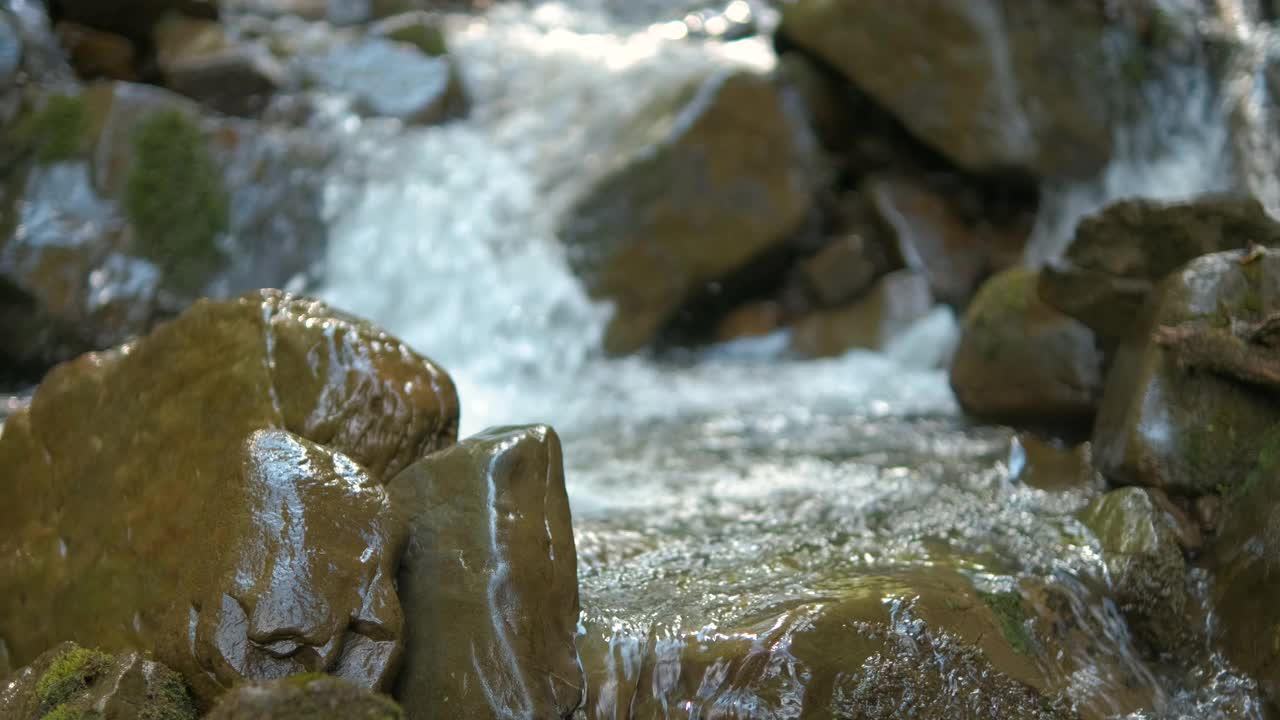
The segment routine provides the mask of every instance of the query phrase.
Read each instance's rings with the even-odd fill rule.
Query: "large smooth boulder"
[[[961,339],[950,369],[950,383],[963,409],[978,417],[1006,422],[1056,425],[1086,422],[1097,408],[1102,381],[1101,355],[1095,348],[1092,332],[1083,325],[1042,303],[1036,292],[1037,273],[1017,267],[994,276],[979,291],[964,317]]]
[[[52,363],[124,342],[203,296],[232,296],[260,286],[284,286],[308,274],[321,257],[326,235],[317,170],[326,164],[333,151],[296,136],[243,121],[202,115],[196,104],[157,88],[110,81],[65,94],[50,93],[29,107],[0,141],[0,158],[9,168],[0,184],[0,337],[0,363],[31,370],[33,377]]]
[[[1200,255],[1247,247],[1251,242],[1269,246],[1280,245],[1280,224],[1270,217],[1256,198],[1226,195],[1201,197],[1193,201],[1173,203],[1142,199],[1120,201],[1081,221],[1063,257],[1049,263],[1042,272],[1038,292],[1046,303],[1088,325],[1096,334],[1101,345],[1110,352],[1125,338],[1155,285],[1171,273]]]
[[[1052,0],[908,0],[891,4],[859,0],[799,0],[784,5],[781,32],[787,40],[828,62],[897,117],[915,135],[961,167],[971,171],[1017,170],[1040,176],[1088,176],[1104,167],[1112,153],[1112,127],[1120,118],[1125,97],[1140,80],[1152,49],[1140,46],[1101,3],[1065,3]],[[1137,25],[1154,16],[1168,28],[1163,43],[1188,33],[1152,1],[1130,3],[1123,12]]]
[[[1199,495],[1222,492],[1239,483],[1250,472],[1266,432],[1280,421],[1280,407],[1269,394],[1225,375],[1181,366],[1179,356],[1161,343],[1156,330],[1192,322],[1226,330],[1239,323],[1255,323],[1280,310],[1280,251],[1266,250],[1255,256],[1239,252],[1216,253],[1196,259],[1158,283],[1117,352],[1106,383],[1093,435],[1094,458],[1099,469],[1114,484],[1161,488],[1173,494]]]
[[[18,664],[31,661],[43,648],[67,639],[113,651],[142,646],[187,678],[201,704],[244,678],[272,678],[311,671],[328,671],[370,688],[388,684],[401,648],[402,617],[394,583],[402,540],[382,483],[418,459],[455,441],[459,409],[453,383],[442,370],[375,327],[308,299],[263,290],[229,302],[204,301],[135,343],[57,366],[39,387],[29,407],[6,420],[0,439],[0,491],[23,500],[0,508],[0,635]]]
[[[415,463],[387,485],[396,509],[409,523],[409,543],[398,575],[400,598],[408,620],[404,663],[396,687],[396,697],[405,705],[409,718],[449,717],[464,720],[492,718],[569,718],[578,707],[583,693],[583,677],[575,643],[579,611],[576,553],[558,436],[549,427],[493,428]]]
[[[51,649],[17,672],[0,687],[0,716],[9,720],[76,720],[82,718],[140,718],[144,720],[196,720],[196,710],[181,677],[170,669],[135,652],[114,656],[68,642]]]
[[[204,720],[404,720],[404,711],[390,698],[333,676],[311,673],[273,681],[243,684],[225,693]]]
[[[603,152],[618,160],[611,170],[589,186],[564,217],[558,233],[567,246],[570,263],[591,296],[611,301],[615,308],[604,339],[605,351],[616,354],[635,352],[650,344],[691,296],[784,244],[804,223],[814,204],[816,143],[797,102],[769,78],[745,72],[722,71],[655,103],[617,146]]]

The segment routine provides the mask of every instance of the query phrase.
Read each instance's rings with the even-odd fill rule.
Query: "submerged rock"
[[[1124,488],[1101,495],[1080,513],[1080,521],[1094,532],[1101,545],[1113,597],[1141,648],[1152,656],[1184,661],[1191,658],[1204,641],[1201,631],[1205,619],[1191,590],[1183,548],[1199,546],[1199,532],[1161,491],[1138,488]]]
[[[960,343],[950,369],[951,386],[965,411],[979,417],[1011,423],[1075,424],[1090,419],[1097,407],[1102,381],[1101,354],[1095,349],[1093,335],[1087,327],[1045,305],[1036,294],[1037,273],[1018,267],[994,276],[982,287],[965,315]]]
[[[409,543],[400,569],[399,592],[408,622],[404,663],[395,692],[411,718],[569,718],[582,701],[583,679],[574,640],[579,610],[575,547],[558,437],[548,426],[491,429],[419,461],[391,480],[388,486],[397,513],[409,522]]]
[[[851,349],[883,350],[889,342],[913,323],[926,316],[935,305],[927,277],[907,269],[891,273],[880,278],[867,296],[845,306],[814,312],[796,322],[792,329],[791,349],[800,355],[813,358],[840,355]]]
[[[77,720],[138,718],[142,720],[196,720],[196,710],[181,677],[166,667],[134,652],[114,656],[67,642],[44,653],[0,686],[0,716],[8,720]]]
[[[900,717],[904,707],[921,720],[979,717],[996,720],[1077,718],[1040,693],[1046,685],[1034,662],[1032,628],[1018,593],[981,595],[961,574],[940,568],[852,577],[818,590],[812,601],[784,603],[772,612],[698,630],[683,629],[679,615],[656,621],[646,628],[603,618],[588,610],[581,646],[590,681],[586,717],[646,720],[667,717],[670,707],[697,717],[853,717],[881,720]]]
[[[444,372],[380,330],[313,301],[264,290],[227,303],[204,301],[136,343],[56,367],[38,389],[29,408],[7,419],[0,437],[0,492],[23,500],[0,508],[0,635],[18,663],[28,662],[45,647],[64,638],[114,651],[143,646],[187,678],[202,704],[244,678],[272,678],[310,671],[329,671],[367,687],[385,687],[400,652],[402,617],[393,582],[402,541],[381,483],[417,459],[454,442],[459,408],[453,385]]]
[[[1101,345],[1110,353],[1125,338],[1155,285],[1172,272],[1201,255],[1245,247],[1252,243],[1280,246],[1280,224],[1268,215],[1257,199],[1240,196],[1206,196],[1190,202],[1169,203],[1142,199],[1120,201],[1081,221],[1063,257],[1044,268],[1038,289],[1045,302],[1089,326],[1096,334]]]
[[[619,158],[617,165],[584,192],[562,222],[559,235],[567,247],[570,262],[591,296],[612,301],[615,307],[604,341],[606,351],[617,354],[634,352],[653,342],[692,295],[784,245],[808,218],[814,200],[816,143],[794,99],[767,78],[743,72],[722,72],[657,103],[650,112],[636,118],[630,135],[605,155]]]
[[[1266,250],[1256,255],[1231,251],[1203,256],[1182,267],[1157,285],[1115,356],[1092,437],[1096,464],[1113,484],[1162,488],[1172,493],[1196,495],[1228,491],[1249,474],[1267,431],[1280,422],[1280,407],[1269,393],[1218,373],[1181,367],[1178,356],[1156,338],[1157,329],[1190,322],[1227,331],[1240,323],[1254,323],[1280,310],[1280,251]]]
[[[267,682],[242,684],[224,694],[204,720],[403,720],[405,712],[390,698],[333,676],[316,673],[310,673]]]
[[[1117,27],[1102,3],[1062,3],[1051,0],[909,0],[887,7],[875,2],[800,0],[784,5],[781,33],[792,43],[824,59],[890,111],[916,135],[958,165],[970,171],[1017,170],[1040,176],[1088,176],[1106,165],[1112,150],[1112,126],[1120,120],[1120,104],[1138,81],[1127,67],[1142,67],[1149,53]],[[1125,12],[1140,15],[1162,12],[1150,2],[1137,2]]]

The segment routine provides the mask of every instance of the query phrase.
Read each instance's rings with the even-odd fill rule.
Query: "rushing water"
[[[475,104],[468,120],[409,132],[345,118],[339,123],[349,158],[329,187],[334,226],[323,295],[345,309],[372,317],[448,368],[460,387],[464,435],[494,424],[548,422],[562,432],[579,546],[587,669],[608,668],[594,683],[589,714],[605,716],[639,687],[669,716],[793,717],[813,658],[772,651],[758,676],[777,679],[770,692],[744,699],[738,686],[690,658],[698,652],[767,637],[790,649],[831,604],[847,601],[861,578],[909,578],[946,567],[981,592],[1061,593],[1070,624],[1090,642],[1036,655],[1039,674],[1098,718],[1150,705],[1153,718],[1253,717],[1257,712],[1248,682],[1233,676],[1207,653],[1190,673],[1150,666],[1138,657],[1108,598],[1098,549],[1071,517],[1096,488],[1089,482],[1053,492],[1026,485],[1022,448],[1006,430],[968,428],[960,419],[941,367],[957,332],[954,316],[942,308],[912,328],[883,354],[855,352],[831,361],[799,362],[780,357],[786,338],[773,336],[710,350],[695,365],[675,366],[642,358],[604,359],[597,349],[608,308],[591,303],[568,270],[553,227],[568,198],[609,159],[601,155],[626,118],[657,91],[726,62],[767,70],[775,60],[764,38],[727,42],[692,38],[679,0],[640,3],[579,0],[575,5],[503,5],[481,18],[455,18],[450,34]],[[1174,196],[1231,186],[1220,160],[1228,145],[1225,121],[1201,67],[1171,78],[1175,91],[1152,102],[1179,109],[1161,150],[1152,149],[1147,125],[1120,130],[1120,160],[1095,182],[1049,188],[1031,261],[1054,255],[1079,215],[1124,194]],[[901,619],[894,630],[954,677],[981,676]],[[768,24],[767,9],[739,2],[730,7],[740,17],[749,8]],[[867,672],[893,678],[894,667],[869,664]],[[962,707],[965,684],[958,680],[951,701]]]

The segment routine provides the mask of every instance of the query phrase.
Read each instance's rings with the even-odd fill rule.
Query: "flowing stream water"
[[[1098,718],[1150,707],[1132,718],[1259,717],[1250,682],[1235,676],[1207,649],[1189,671],[1154,666],[1141,659],[1106,593],[1106,572],[1095,541],[1072,518],[1093,492],[1089,482],[1056,492],[1029,485],[1025,446],[1009,430],[970,427],[960,418],[942,367],[958,330],[951,312],[942,308],[903,334],[886,353],[853,352],[836,359],[800,363],[780,356],[786,340],[775,335],[716,348],[686,366],[642,358],[605,359],[596,348],[609,310],[588,300],[568,269],[553,229],[566,200],[603,165],[611,137],[654,92],[719,64],[736,64],[767,71],[776,59],[761,37],[725,42],[688,37],[678,0],[644,3],[573,0],[571,4],[499,5],[481,18],[455,18],[449,32],[475,104],[467,120],[408,132],[348,118],[339,123],[347,158],[328,188],[334,227],[322,295],[344,309],[373,318],[449,369],[460,389],[464,436],[490,425],[545,422],[560,430],[580,555],[584,655],[593,678],[588,716],[626,717],[625,707],[644,717],[797,717],[819,660],[798,649],[804,629],[859,591],[861,579],[894,577],[915,588],[922,573],[955,572],[980,593],[1058,593],[1073,626],[1090,642],[1033,655],[1039,672]],[[1029,259],[1039,262],[1060,251],[1076,218],[1121,195],[1177,196],[1230,186],[1220,160],[1228,150],[1225,113],[1211,100],[1205,78],[1191,70],[1164,105],[1179,109],[1160,152],[1145,144],[1154,129],[1142,125],[1120,130],[1120,159],[1094,183],[1049,187]],[[940,665],[955,681],[946,694],[957,713],[965,706],[967,667],[924,636],[906,608],[894,628],[914,649],[897,656]],[[762,649],[767,659],[755,670],[726,678],[723,663],[691,657],[717,654],[737,640]],[[731,11],[770,22],[768,8],[738,2]],[[825,712],[839,717],[842,686],[836,683]],[[867,664],[862,672],[893,676],[893,662]]]

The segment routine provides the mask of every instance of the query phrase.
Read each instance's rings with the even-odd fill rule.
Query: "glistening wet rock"
[[[579,610],[575,547],[558,436],[549,427],[493,428],[413,464],[387,485],[397,513],[409,523],[409,542],[398,576],[400,596],[407,619],[405,663],[396,684],[396,695],[412,718],[448,717],[469,720],[498,717],[529,719],[568,718],[582,701],[583,678],[574,641]]]
[[[988,280],[975,297],[964,318],[961,340],[950,369],[951,385],[963,409],[978,417],[1013,423],[1072,425],[1090,420],[1096,408],[1102,383],[1101,354],[1095,349],[1093,334],[1087,327],[1045,305],[1036,294],[1037,274],[1022,268],[1005,271]]]
[[[333,676],[311,673],[268,682],[242,684],[224,694],[204,720],[403,720],[405,712],[390,698]]]
[[[1156,334],[1162,327],[1175,328],[1186,323],[1228,337],[1280,310],[1280,251],[1268,250],[1259,253],[1227,252],[1203,256],[1182,267],[1157,285],[1117,352],[1106,385],[1093,434],[1094,457],[1098,467],[1113,484],[1162,488],[1172,493],[1195,495],[1224,492],[1239,484],[1251,470],[1267,431],[1280,422],[1280,408],[1271,393],[1209,368],[1185,367],[1180,352],[1163,344]],[[1229,359],[1227,353],[1214,350],[1211,354],[1220,362]],[[1240,349],[1254,344],[1237,337]]]
[[[606,153],[618,159],[614,168],[584,191],[559,227],[572,267],[593,297],[614,301],[615,309],[604,340],[606,351],[617,354],[634,352],[653,342],[680,307],[696,293],[780,246],[803,225],[814,204],[816,143],[796,100],[767,77],[726,70],[658,101],[641,117],[635,118],[630,135]]]
[[[1205,196],[1189,202],[1171,203],[1140,199],[1120,201],[1081,221],[1063,257],[1049,264],[1042,273],[1038,289],[1045,302],[1091,327],[1106,350],[1113,351],[1128,333],[1154,286],[1168,275],[1200,255],[1247,247],[1251,242],[1269,246],[1280,245],[1280,224],[1270,217],[1257,199],[1248,196]]]
[[[204,301],[136,343],[57,366],[37,390],[30,407],[7,419],[0,440],[0,493],[24,499],[0,508],[0,634],[17,663],[25,663],[54,642],[67,639],[113,651],[143,646],[186,678],[203,704],[237,681],[327,670],[369,688],[387,685],[401,646],[402,618],[393,580],[402,543],[382,482],[419,458],[454,442],[459,411],[453,384],[443,371],[384,332],[314,301],[265,290],[228,303]]]
[[[168,668],[135,652],[114,656],[67,642],[51,649],[17,672],[0,687],[0,716],[9,720],[57,720],[135,718],[143,720],[196,720],[196,711],[181,677]]]

